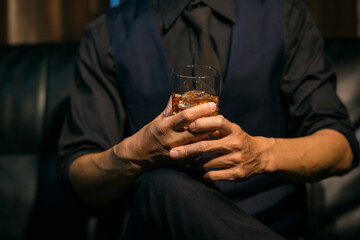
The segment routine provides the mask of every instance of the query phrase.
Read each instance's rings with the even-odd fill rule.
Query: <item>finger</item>
[[[163,112],[159,115],[157,117],[155,120],[161,119],[167,117],[172,116],[172,96],[170,96],[166,107]]]
[[[200,141],[207,140],[209,139],[209,135],[210,135],[214,132],[201,132],[197,133],[189,131],[185,131],[181,132],[175,132],[173,135],[171,141],[173,142],[170,144],[173,148],[175,147],[182,146],[186,144],[191,144]],[[190,156],[188,157],[193,157],[191,156]],[[180,157],[178,158],[183,158],[181,157]]]
[[[222,180],[229,181],[233,181],[238,180],[236,181],[246,180],[237,178],[236,171],[232,168],[228,168],[226,169],[209,171],[204,174],[204,178],[207,180],[214,181],[218,181]]]
[[[221,139],[219,140],[202,141],[189,144],[171,149],[170,154],[171,157],[175,159],[178,158],[183,158],[187,157],[200,155],[206,153],[228,153],[229,151],[226,147],[226,146]]]
[[[221,132],[217,130],[216,131],[212,133],[210,137],[212,138],[210,139],[219,139],[224,136],[222,135],[224,134],[219,133]]]
[[[169,100],[165,109],[163,112],[163,117],[167,117],[172,116],[172,95],[171,97],[170,95]]]
[[[196,168],[205,170],[213,168],[229,168],[234,166],[234,162],[232,160],[228,155],[215,154],[210,156],[204,157],[199,159],[194,162],[194,167]]]
[[[220,116],[214,116],[206,118],[201,118],[196,120],[189,125],[189,129],[192,131],[197,132],[214,130],[218,130],[220,134],[221,135],[225,135],[230,133],[232,129],[232,123],[223,117],[224,116],[218,115]]]
[[[196,106],[185,110],[173,116],[172,120],[172,124],[174,129],[181,129],[185,126],[189,124],[197,119],[204,117],[210,116],[216,109],[216,104],[212,102],[208,103],[207,103]]]
[[[216,159],[223,155],[219,154],[206,154],[206,156],[203,156],[203,154],[200,158],[196,158],[196,160],[192,162],[192,167],[198,170],[205,170],[209,169],[209,167],[205,167],[208,163],[212,163],[214,161],[218,162],[217,161]],[[224,162],[220,163],[220,162],[217,164],[212,164],[213,167],[211,168],[227,168],[232,166],[231,164],[227,164]]]

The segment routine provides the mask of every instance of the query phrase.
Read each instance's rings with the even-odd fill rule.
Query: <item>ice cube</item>
[[[188,102],[187,102],[180,100],[178,106],[180,107],[178,108],[185,109],[192,107],[190,103]]]

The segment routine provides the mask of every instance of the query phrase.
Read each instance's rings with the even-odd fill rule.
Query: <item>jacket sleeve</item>
[[[344,105],[336,94],[336,75],[332,64],[324,52],[324,44],[323,39],[313,20],[311,15],[301,2],[297,0],[285,1],[285,30],[286,46],[283,78],[281,86],[282,92],[289,110],[289,124],[290,132],[292,137],[298,137],[311,134],[321,129],[331,129],[336,130],[343,134],[349,142],[354,154],[353,167],[359,164],[359,146],[351,123],[346,109]]]
[[[70,95],[70,109],[63,128],[59,146],[60,160],[58,166],[58,173],[61,181],[68,182],[68,175],[70,164],[77,158],[82,155],[89,153],[100,152],[110,148],[121,141],[124,136],[125,114],[122,102],[121,96],[118,90],[118,80],[116,73],[105,16],[103,15],[90,24],[86,29],[80,45],[78,55],[76,60],[73,79],[71,84]]]

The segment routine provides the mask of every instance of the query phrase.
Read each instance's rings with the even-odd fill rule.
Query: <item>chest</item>
[[[274,1],[236,1],[236,23],[232,26],[226,77],[220,97],[220,113],[230,120],[240,125],[244,130],[253,135],[274,136],[281,136],[286,135],[284,113],[282,108],[280,92],[280,83],[282,75],[282,70],[284,45],[282,1],[278,0]],[[139,1],[135,0],[129,2],[116,12],[109,12],[107,16],[108,25],[114,54],[114,58],[119,78],[119,90],[122,94],[128,119],[130,133],[134,133],[157,116],[165,107],[171,92],[171,80],[170,71],[166,55],[171,53],[173,49],[167,49],[166,54],[154,15],[151,1]],[[175,53],[180,49],[174,49]]]

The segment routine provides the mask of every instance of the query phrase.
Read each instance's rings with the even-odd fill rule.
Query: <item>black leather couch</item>
[[[16,46],[0,46],[0,203],[0,239],[69,239],[69,236],[86,238],[86,220],[79,207],[65,196],[63,189],[59,184],[56,177],[57,143],[63,122],[69,103],[69,85],[73,70],[74,58],[78,48],[78,43],[69,43],[65,44],[32,45]]]
[[[72,200],[68,198],[56,178],[57,143],[68,104],[69,84],[73,69],[74,57],[77,51],[78,43],[65,43],[61,44],[30,45],[20,46],[0,46],[0,239],[94,239],[94,232],[99,221],[85,213],[82,207]],[[310,235],[312,239],[360,239],[360,172],[359,167],[344,177],[335,177],[313,184],[308,184]],[[346,105],[356,128],[358,140],[360,137],[360,39],[326,40],[326,51],[333,60],[339,74],[338,93]]]

